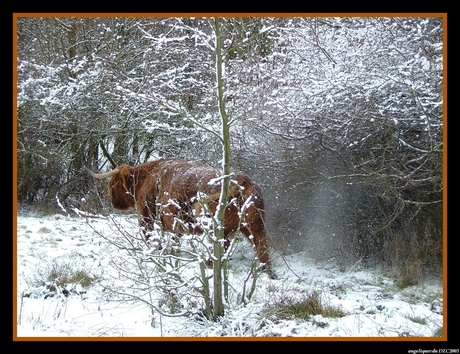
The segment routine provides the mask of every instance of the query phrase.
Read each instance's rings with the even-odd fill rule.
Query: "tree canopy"
[[[246,171],[263,186],[267,202],[267,226],[277,250],[287,253],[300,247],[319,257],[334,257],[338,262],[379,261],[402,272],[409,272],[415,264],[442,267],[443,124],[443,17],[256,17],[222,18],[223,92],[230,128],[232,168]],[[213,45],[215,36],[211,19],[204,17],[19,17],[17,22],[17,197],[19,202],[45,206],[54,205],[57,199],[66,206],[79,206],[83,198],[97,208],[92,181],[84,169],[84,164],[102,172],[122,163],[136,165],[165,155],[203,161],[220,166],[221,153],[216,136],[220,122]]]

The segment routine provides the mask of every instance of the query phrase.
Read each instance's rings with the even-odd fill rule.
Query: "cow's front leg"
[[[139,221],[139,225],[146,241],[148,241],[155,234],[153,233],[154,229],[153,225],[154,223],[154,219],[149,216],[141,216]]]
[[[155,209],[150,207],[152,203],[145,202],[138,206],[140,211],[139,225],[142,231],[144,238],[149,246],[156,248],[160,250],[163,248],[162,244],[161,235],[158,231],[158,227],[155,227],[156,220],[156,216]]]

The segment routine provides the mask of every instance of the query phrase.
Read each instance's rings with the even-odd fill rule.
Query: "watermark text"
[[[456,354],[460,353],[460,349],[412,349],[407,351],[410,354]]]

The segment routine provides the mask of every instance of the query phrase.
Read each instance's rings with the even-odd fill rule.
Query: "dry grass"
[[[323,304],[320,292],[316,291],[309,294],[303,294],[300,298],[289,295],[279,297],[264,313],[269,317],[275,317],[279,319],[290,319],[297,318],[305,320],[309,320],[310,316],[320,315],[324,317],[337,318],[345,316],[344,311],[337,307]]]
[[[70,284],[80,284],[83,288],[87,288],[99,279],[96,277],[92,276],[84,270],[80,269],[75,269],[70,262],[60,262],[54,259],[52,262],[48,263],[37,269],[33,276],[30,277],[27,282],[29,286],[35,287],[46,286],[50,288],[50,290],[55,290],[56,287],[61,289]]]

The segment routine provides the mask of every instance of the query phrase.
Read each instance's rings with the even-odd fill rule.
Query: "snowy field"
[[[424,279],[423,283],[403,289],[397,288],[395,279],[387,277],[377,270],[361,269],[358,265],[342,270],[332,263],[318,263],[310,259],[302,252],[284,256],[273,254],[277,279],[270,279],[265,273],[258,278],[256,290],[250,302],[245,305],[230,301],[225,315],[218,323],[195,317],[168,317],[155,312],[142,300],[134,298],[122,301],[108,297],[102,284],[109,282],[120,282],[113,267],[113,259],[127,257],[100,235],[114,233],[113,221],[103,217],[86,217],[58,215],[40,216],[31,212],[21,212],[17,219],[17,337],[139,337],[155,339],[161,337],[325,337],[434,337],[442,334],[443,320],[443,292],[441,279]],[[297,318],[280,319],[265,312],[275,300],[285,298],[294,298],[299,295],[313,292],[320,294],[322,303],[341,309],[344,315],[336,318],[315,315],[305,320]],[[76,269],[83,269],[99,280],[86,288],[78,284],[68,284],[65,292],[52,292],[49,287],[33,285],[32,279],[54,264],[62,264],[66,262]],[[246,241],[240,241],[230,264],[233,277],[244,276],[253,250]],[[126,223],[127,229],[133,225],[134,217],[119,216],[120,223]]]

